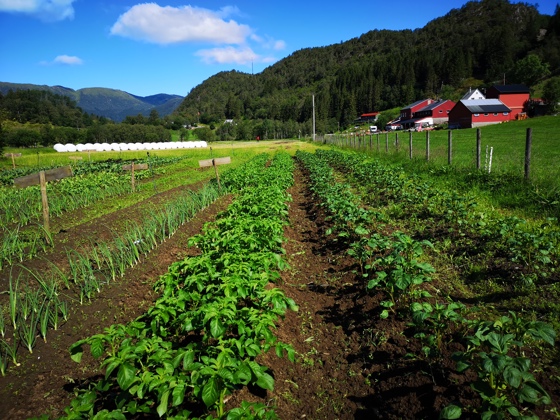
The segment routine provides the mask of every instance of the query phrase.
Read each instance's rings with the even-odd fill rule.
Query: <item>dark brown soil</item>
[[[226,407],[233,408],[243,400],[262,402],[275,407],[280,419],[437,419],[442,408],[453,402],[468,407],[480,406],[480,401],[468,384],[475,378],[456,373],[450,355],[461,348],[459,344],[448,344],[440,358],[429,363],[421,357],[420,344],[408,334],[408,326],[397,315],[382,321],[379,317],[381,296],[365,293],[365,285],[357,281],[354,263],[346,254],[344,246],[325,235],[327,226],[324,216],[307,189],[305,176],[296,169],[289,214],[291,224],[284,230],[287,240],[284,246],[290,268],[283,272],[281,288],[299,304],[299,312],[290,312],[278,325],[277,334],[280,340],[292,344],[297,352],[297,363],[278,358],[273,351],[262,356],[260,362],[269,367],[275,379],[274,391],[264,392],[247,388],[231,396]],[[88,305],[74,305],[71,319],[56,332],[50,332],[48,345],[40,341],[32,355],[21,350],[22,366],[11,368],[6,377],[0,379],[0,419],[20,419],[47,414],[53,417],[61,415],[73,396],[72,391],[76,385],[101,375],[96,361],[85,356],[80,365],[70,360],[68,349],[75,341],[95,333],[116,322],[127,322],[143,312],[154,299],[152,285],[171,263],[194,252],[187,247],[187,239],[200,231],[204,222],[212,219],[229,204],[227,196],[199,214],[120,281],[102,290],[101,295]],[[81,243],[88,228],[82,226],[65,231],[66,243]],[[106,224],[122,223],[122,214],[114,213]],[[555,418],[552,413],[541,408],[535,410],[541,418]],[[559,408],[560,395],[551,395],[554,408]],[[98,235],[97,225],[93,223],[89,234]],[[559,372],[546,372],[549,377]]]

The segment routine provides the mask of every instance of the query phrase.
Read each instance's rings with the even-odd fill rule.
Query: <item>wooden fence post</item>
[[[481,161],[481,132],[480,128],[477,128],[476,137],[476,169],[478,170],[480,169]]]
[[[389,147],[389,135],[390,134],[386,133],[386,145],[385,149],[386,153],[388,153]]]
[[[452,132],[450,129],[448,132],[448,165],[451,165],[452,163]]]
[[[380,144],[379,137],[380,135],[379,132],[376,136],[377,144],[377,152],[381,151],[380,150]]]
[[[47,195],[46,184],[46,180],[45,171],[39,171],[40,188],[42,200],[43,212],[44,230],[45,228],[46,238],[47,244],[51,245],[50,238],[50,222],[48,200]]]
[[[426,160],[429,161],[430,159],[430,138],[429,131],[426,131]]]
[[[134,160],[131,164],[131,186],[132,192],[135,192],[135,165]]]
[[[395,135],[395,141],[396,151],[398,154],[399,148],[399,143],[398,132],[396,132]]]
[[[412,132],[409,132],[409,157],[411,160],[413,156],[412,147]]]
[[[531,155],[532,139],[532,128],[527,128],[526,137],[525,158],[524,171],[524,175],[526,180],[529,180],[530,176]]]

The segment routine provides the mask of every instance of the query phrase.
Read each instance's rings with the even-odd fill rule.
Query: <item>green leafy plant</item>
[[[472,388],[479,393],[483,401],[482,412],[482,418],[502,418],[507,415],[516,418],[526,418],[528,409],[526,403],[537,405],[542,404],[550,404],[551,400],[549,395],[535,379],[530,371],[531,360],[523,355],[512,356],[511,353],[520,354],[520,348],[524,345],[524,341],[519,341],[518,338],[526,338],[528,333],[534,338],[539,338],[547,342],[553,341],[549,328],[539,324],[533,324],[531,328],[519,330],[517,334],[504,332],[504,325],[512,326],[511,322],[502,318],[493,323],[485,321],[473,321],[474,334],[467,338],[468,346],[466,352],[457,352],[453,356],[457,363],[457,368],[460,373],[468,369],[474,369],[478,375],[478,381],[472,384]]]
[[[464,319],[462,314],[466,306],[459,302],[441,303],[434,303],[433,305],[427,302],[415,302],[411,304],[412,320],[412,324],[418,331],[414,336],[420,338],[425,345],[422,350],[426,356],[436,356],[441,353],[444,334],[449,328],[451,323],[460,323]]]

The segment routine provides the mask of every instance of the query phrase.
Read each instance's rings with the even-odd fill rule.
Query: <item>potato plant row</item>
[[[484,210],[478,205],[476,196],[463,194],[435,187],[427,181],[421,181],[413,176],[407,176],[400,167],[383,165],[378,162],[364,161],[364,155],[343,153],[332,151],[318,151],[319,156],[348,176],[362,191],[365,201],[375,203],[376,207],[389,207],[392,218],[416,221],[418,233],[427,226],[435,227],[444,232],[444,239],[449,238],[456,243],[470,249],[473,253],[484,255],[493,260],[506,260],[515,271],[510,272],[511,278],[519,284],[526,286],[544,284],[560,280],[560,229],[556,220],[552,219],[530,223],[526,220],[515,216],[504,216],[496,212],[492,213]]]
[[[275,324],[289,309],[297,311],[297,306],[279,288],[269,286],[280,279],[279,270],[286,267],[282,254],[283,228],[287,221],[287,189],[293,181],[293,164],[289,155],[280,152],[269,161],[267,155],[260,155],[237,170],[225,173],[222,179],[228,191],[235,192],[237,198],[215,221],[206,224],[202,233],[191,238],[188,244],[200,249],[200,255],[175,262],[154,285],[160,296],[146,313],[128,324],[113,325],[102,333],[76,342],[70,349],[74,361],[80,361],[84,346],[88,346],[93,356],[100,359],[105,372],[105,378],[83,390],[66,410],[66,418],[123,419],[131,415],[146,417],[224,419],[276,419],[275,411],[261,404],[244,402],[238,407],[226,408],[226,397],[247,385],[272,390],[275,382],[266,367],[255,361],[258,356],[273,348],[279,357],[285,355],[291,360],[295,360],[295,352],[291,346],[279,341],[274,334]]]
[[[531,367],[532,360],[526,356],[528,349],[537,354],[542,345],[554,346],[556,332],[545,322],[524,320],[512,311],[496,319],[484,319],[460,302],[432,296],[422,285],[432,280],[431,276],[435,270],[426,260],[424,248],[434,248],[431,242],[416,239],[391,227],[389,216],[381,211],[364,209],[362,197],[352,192],[352,185],[344,183],[335,177],[332,165],[368,180],[367,191],[382,197],[403,197],[406,203],[415,203],[407,195],[407,190],[420,191],[413,181],[393,174],[384,178],[380,173],[392,171],[377,162],[364,162],[364,158],[340,152],[319,150],[314,154],[300,151],[295,155],[309,173],[312,190],[322,202],[332,224],[331,232],[347,243],[349,253],[361,266],[356,278],[363,283],[366,290],[384,295],[379,314],[381,318],[394,316],[406,319],[415,331],[414,337],[423,343],[423,354],[416,356],[431,359],[435,364],[442,355],[443,346],[453,339],[452,333],[464,338],[464,351],[455,352],[458,373],[471,369],[477,373],[478,379],[471,387],[480,395],[482,407],[462,407],[457,403],[451,403],[440,412],[440,418],[455,419],[474,410],[484,418],[536,418],[530,411],[531,405],[550,404],[550,396],[535,379]],[[445,210],[453,211],[454,207],[446,207],[442,213],[455,221],[455,228],[461,227],[457,223]],[[462,220],[469,217],[468,211],[461,212]],[[376,186],[383,181],[387,182],[377,191]],[[428,206],[429,197],[424,196],[423,203]],[[442,203],[433,203],[435,210]],[[441,197],[433,191],[431,197]],[[463,206],[455,206],[456,211]]]

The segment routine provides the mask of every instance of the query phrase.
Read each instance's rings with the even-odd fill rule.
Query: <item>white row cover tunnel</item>
[[[119,151],[154,150],[179,149],[205,148],[208,144],[204,141],[177,141],[179,142],[143,143],[102,143],[70,144],[55,144],[53,148],[58,152],[72,152],[95,151]]]

